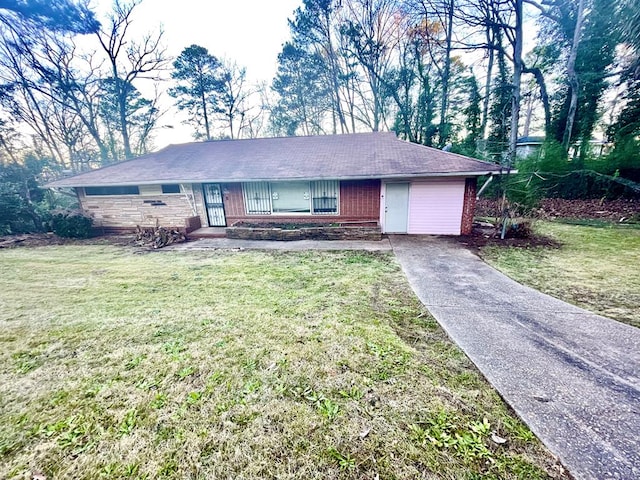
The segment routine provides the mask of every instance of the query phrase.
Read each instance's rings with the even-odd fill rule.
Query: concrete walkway
[[[488,266],[472,253],[450,240],[432,237],[392,236],[391,245],[416,294],[452,338],[465,352],[502,396],[577,479],[640,479],[640,330],[577,308],[517,283]]]
[[[349,240],[324,241],[310,240],[288,241],[246,240],[242,240],[223,238],[203,238],[198,240],[189,242],[171,245],[163,249],[166,250],[193,251],[219,249],[247,250],[251,249],[258,250],[289,250],[294,251],[317,250],[354,250],[377,251],[391,251],[391,246],[388,239],[383,239],[379,241],[371,241]]]

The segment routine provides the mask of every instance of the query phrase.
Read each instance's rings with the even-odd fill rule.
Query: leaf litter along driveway
[[[567,478],[560,465],[516,417],[417,301],[391,253],[344,252],[288,252],[172,251],[135,254],[131,249],[109,245],[74,245],[0,250],[0,478],[24,478],[38,471],[50,478],[277,478],[281,479],[316,478],[495,478],[516,479]]]
[[[409,237],[393,236],[391,240],[394,251],[418,297],[449,335],[464,351],[492,384],[546,445],[554,452],[577,479],[612,478],[621,479],[640,478],[640,330],[568,304],[517,283],[481,261],[478,257],[455,242],[435,237]]]

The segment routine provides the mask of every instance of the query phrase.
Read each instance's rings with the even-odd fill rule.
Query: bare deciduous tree
[[[111,14],[106,24],[97,35],[110,67],[111,85],[117,111],[119,132],[122,139],[125,158],[131,158],[134,153],[131,147],[129,120],[131,114],[129,103],[136,90],[133,84],[136,80],[143,79],[160,80],[159,72],[166,68],[168,60],[162,42],[163,31],[161,30],[156,34],[145,34],[140,42],[129,38],[129,32],[135,7],[139,4],[139,0],[124,4],[116,0]]]

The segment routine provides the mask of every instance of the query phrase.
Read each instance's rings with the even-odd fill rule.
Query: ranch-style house
[[[500,166],[444,151],[399,140],[392,131],[337,135],[207,141],[168,146],[156,152],[91,171],[51,182],[49,188],[75,188],[82,210],[94,218],[94,226],[108,232],[134,230],[137,225],[174,227],[192,231],[200,228],[233,226],[240,223],[264,224],[303,223],[377,226],[384,233],[461,235],[470,233],[475,205],[477,180],[479,176],[501,174]]]

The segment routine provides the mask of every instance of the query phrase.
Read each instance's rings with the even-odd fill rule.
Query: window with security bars
[[[269,215],[273,213],[280,214],[285,213],[299,215],[310,214],[317,215],[338,214],[339,196],[339,180],[324,180],[323,181],[301,182],[297,181],[287,182],[251,182],[243,183],[243,191],[246,213],[250,215]]]
[[[338,202],[339,182],[336,180],[329,180],[327,181],[317,181],[311,182],[312,213],[317,214],[338,214]]]
[[[269,182],[252,182],[243,184],[243,193],[246,213],[252,215],[267,215],[271,214],[271,194]]]

